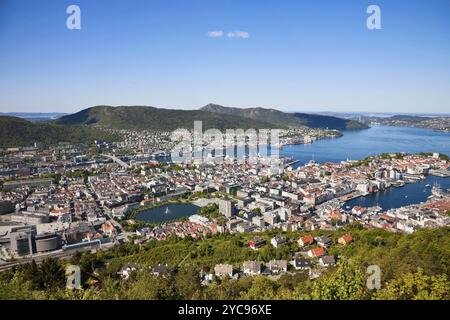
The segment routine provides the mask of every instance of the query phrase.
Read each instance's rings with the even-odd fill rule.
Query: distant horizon
[[[435,116],[450,116],[450,112],[411,112],[391,111],[387,112],[375,111],[333,111],[328,109],[320,110],[313,110],[309,109],[303,110],[286,110],[282,108],[274,107],[260,107],[264,109],[272,109],[287,113],[305,113],[310,114],[335,115],[360,115],[364,114],[381,115],[391,116],[394,115],[415,115],[420,116],[420,115],[432,117]],[[62,115],[60,116],[74,114],[87,109],[99,106],[118,107],[132,107],[136,106],[147,107],[151,107],[159,109],[182,110],[199,110],[208,104],[203,105],[199,107],[187,108],[174,107],[174,108],[161,107],[152,105],[144,105],[140,104],[132,105],[111,105],[102,104],[80,109],[74,112],[70,112],[50,111],[46,112],[42,111],[35,111],[31,112],[25,111],[13,111],[7,112],[0,111],[0,115]],[[256,108],[260,108],[257,106],[250,107],[232,106],[227,106],[220,104],[212,103],[226,107],[243,109]]]

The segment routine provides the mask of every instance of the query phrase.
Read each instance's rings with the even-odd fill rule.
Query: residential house
[[[233,266],[228,264],[217,264],[216,266],[215,264],[214,271],[215,275],[219,277],[227,276],[232,277],[233,275]]]
[[[326,248],[330,247],[332,244],[332,239],[328,237],[324,236],[320,236],[322,237],[316,237],[315,240],[319,246]]]
[[[247,275],[256,275],[261,273],[261,263],[257,261],[245,261],[243,264],[243,273]]]
[[[272,246],[276,248],[281,245],[287,242],[287,239],[285,237],[277,235],[278,236],[273,237],[271,240],[271,242]]]
[[[334,266],[336,262],[335,263],[335,258],[332,256],[324,256],[319,258],[319,264],[323,267],[325,267]]]
[[[257,250],[266,244],[266,242],[263,238],[259,237],[256,237],[254,238],[248,242],[248,246],[252,249],[255,250]]]
[[[289,263],[297,270],[307,270],[311,269],[311,260],[297,257],[296,257]]]
[[[314,242],[314,238],[312,236],[308,235],[301,237],[297,242],[300,247],[302,247],[313,244]]]
[[[345,245],[347,245],[349,243],[353,241],[353,239],[351,235],[349,234],[344,234],[343,236],[338,239],[338,243]]]
[[[267,265],[268,268],[272,274],[279,274],[285,272],[287,272],[287,261],[285,260],[271,260]]]
[[[311,257],[320,257],[324,255],[325,255],[325,249],[322,247],[316,247],[318,248],[310,249],[307,253],[307,255]]]

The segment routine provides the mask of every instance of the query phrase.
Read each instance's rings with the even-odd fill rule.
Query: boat
[[[171,213],[169,207],[166,207],[165,213],[166,215]]]
[[[432,195],[436,196],[437,197],[442,197],[443,195],[443,190],[442,190],[440,185],[436,182],[433,186],[432,191]]]
[[[426,184],[426,185],[424,186],[428,188],[432,186],[430,184]]]

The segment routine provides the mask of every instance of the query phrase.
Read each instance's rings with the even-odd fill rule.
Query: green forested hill
[[[273,109],[257,108],[245,108],[225,107],[220,105],[214,104],[209,104],[201,108],[201,110],[211,112],[232,115],[239,116],[251,119],[268,122],[276,124],[291,126],[299,126],[306,125],[306,123],[302,122],[301,119],[297,118],[291,114],[285,113],[278,110]]]
[[[39,141],[48,144],[60,142],[81,142],[88,143],[96,139],[105,140],[112,140],[112,136],[107,134],[100,128],[171,131],[180,128],[192,129],[195,121],[203,121],[203,129],[216,128],[221,130],[237,128],[247,129],[282,128],[293,126],[307,126],[313,128],[325,128],[341,130],[352,129],[359,129],[363,127],[359,122],[328,116],[295,113],[291,114],[272,109],[255,108],[247,109],[230,108],[210,104],[199,110],[181,110],[165,109],[142,106],[122,106],[118,107],[100,106],[89,108],[73,114],[63,116],[53,121],[43,122],[31,122],[19,118],[7,116],[0,116],[0,147],[27,146]]]
[[[288,113],[273,109],[259,108],[242,108],[226,107],[215,104],[208,104],[200,110],[218,113],[239,116],[261,121],[269,122],[275,124],[291,126],[307,126],[311,128],[315,128],[343,130],[347,130],[364,129],[368,128],[366,125],[354,120],[350,120],[338,118],[338,117],[314,114],[298,113]]]
[[[326,128],[330,129],[343,130],[353,130],[366,129],[369,127],[362,123],[355,120],[342,119],[337,117],[331,116],[313,114],[297,113],[292,114],[301,121],[305,123],[308,127],[325,129]]]
[[[213,128],[223,129],[241,128],[245,129],[252,128],[256,129],[269,128],[286,128],[290,126],[307,126],[313,128],[324,128],[340,130],[347,130],[367,128],[368,127],[356,121],[321,115],[296,113],[286,113],[274,109],[254,108],[245,109],[225,107],[218,105],[210,104],[198,110],[179,110],[158,108],[143,106],[121,106],[117,107],[105,106],[97,106],[83,110],[75,114],[67,115],[54,121],[58,124],[102,126],[101,127],[121,129],[144,129],[169,131],[179,128],[192,128],[195,120],[202,120],[204,129]]]
[[[100,130],[86,126],[65,126],[52,123],[42,122],[32,122],[15,117],[5,116],[0,116],[0,147],[3,148],[7,147],[28,146],[32,145],[36,142],[41,142],[47,144],[52,144],[60,142],[83,143],[90,143],[97,139],[104,140],[109,140],[117,138],[115,136]]]
[[[83,124],[118,129],[141,129],[171,131],[180,128],[184,128],[189,129],[193,128],[194,121],[203,121],[203,128],[206,129],[210,128],[225,129],[241,128],[245,129],[252,128],[256,129],[285,127],[284,125],[274,124],[233,115],[227,115],[197,110],[181,110],[165,109],[142,106],[122,106],[118,107],[104,106],[98,106],[86,109],[74,114],[64,116],[56,120],[55,123],[60,124],[79,125]]]

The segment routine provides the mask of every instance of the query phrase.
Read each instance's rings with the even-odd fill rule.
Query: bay
[[[280,151],[280,155],[294,158],[299,161],[294,167],[300,166],[312,160],[320,163],[327,162],[339,162],[345,160],[358,160],[370,156],[387,153],[407,152],[405,153],[439,152],[450,156],[450,133],[436,131],[429,129],[387,126],[374,126],[365,130],[343,132],[344,136],[338,138],[319,140],[311,144],[297,145],[287,145]],[[346,202],[344,206],[352,207],[357,205],[364,207],[380,206],[384,210],[425,202],[431,194],[431,188],[426,188],[427,184],[439,183],[444,190],[450,188],[450,178],[445,178],[430,176],[425,180],[412,184],[408,184],[400,188],[393,188],[363,197],[357,198]]]
[[[348,207],[352,208],[355,206],[359,206],[367,208],[369,207],[380,206],[383,210],[383,211],[413,204],[418,204],[422,202],[426,202],[431,193],[432,187],[436,182],[444,190],[450,189],[450,178],[446,178],[433,176],[428,176],[426,179],[419,182],[405,184],[405,187],[394,187],[365,196],[353,199],[344,203],[344,208]]]
[[[314,160],[321,163],[326,162],[338,162],[349,159],[354,160],[362,159],[368,156],[384,153],[388,153],[405,152],[409,153],[428,152],[438,152],[450,155],[450,133],[435,131],[429,129],[386,126],[373,126],[369,129],[354,131],[343,131],[344,135],[338,138],[318,140],[311,144],[293,145],[287,145],[282,148],[279,155],[291,157],[299,161],[298,165],[303,165],[309,161]]]

